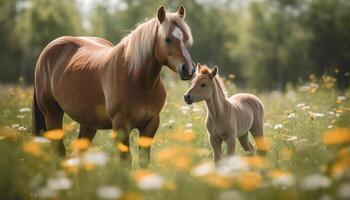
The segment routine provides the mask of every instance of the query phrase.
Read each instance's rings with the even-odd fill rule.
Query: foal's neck
[[[206,104],[208,112],[208,114],[213,120],[218,119],[225,114],[228,102],[225,94],[219,84],[220,84],[216,77],[215,79],[214,77],[212,87],[212,94],[210,98],[206,100]]]

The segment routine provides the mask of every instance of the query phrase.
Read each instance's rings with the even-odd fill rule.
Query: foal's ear
[[[182,5],[181,5],[178,10],[177,13],[180,17],[184,19],[186,14],[186,11],[184,6]]]
[[[164,20],[166,16],[166,12],[165,11],[164,6],[160,6],[157,11],[157,17],[160,23],[162,23]]]
[[[200,74],[201,67],[200,63],[197,63],[196,69],[196,73],[199,74]]]
[[[218,71],[218,69],[216,65],[210,72],[210,77],[213,78],[217,75]]]

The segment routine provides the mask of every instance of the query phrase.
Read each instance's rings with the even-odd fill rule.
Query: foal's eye
[[[202,84],[199,86],[203,87],[206,87],[206,84]]]
[[[166,43],[171,43],[171,41],[172,41],[170,37],[166,37],[165,40]]]

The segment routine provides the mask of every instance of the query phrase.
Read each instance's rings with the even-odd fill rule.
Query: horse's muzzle
[[[183,64],[181,67],[180,74],[180,78],[183,80],[190,80],[193,76],[195,72],[195,68],[194,67],[187,64]]]
[[[189,93],[184,96],[184,101],[189,105],[191,105],[193,103],[192,99],[192,95]]]

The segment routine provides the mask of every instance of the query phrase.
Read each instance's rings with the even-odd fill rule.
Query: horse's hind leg
[[[244,150],[245,151],[249,153],[250,154],[254,154],[255,152],[255,150],[249,139],[249,136],[247,132],[246,134],[245,134],[242,136],[238,138],[240,143]]]
[[[265,155],[266,153],[266,147],[263,136],[264,136],[263,127],[263,123],[262,121],[258,121],[258,122],[253,123],[253,125],[250,131],[254,139],[257,146],[258,153]]]
[[[43,100],[39,105],[40,108],[43,113],[45,119],[45,123],[48,131],[49,130],[58,129],[62,129],[63,115],[64,113],[62,109],[56,101],[51,99],[47,100],[48,99],[43,99]],[[63,141],[63,137],[62,139],[58,141],[58,144],[59,152],[61,156],[65,156],[65,147]]]

